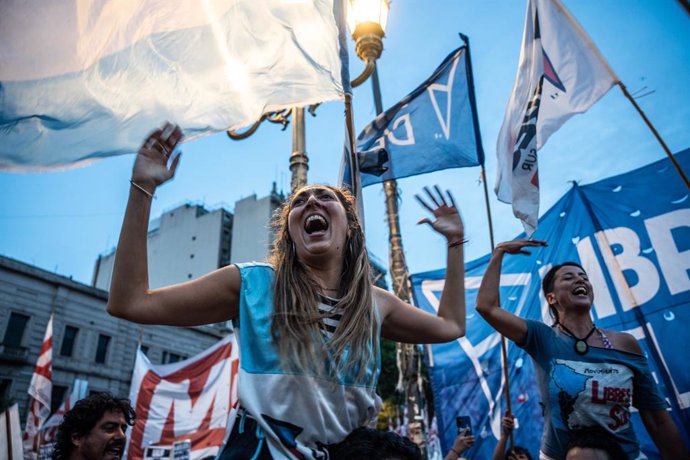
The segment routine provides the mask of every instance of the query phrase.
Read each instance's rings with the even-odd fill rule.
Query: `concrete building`
[[[235,215],[223,208],[209,210],[202,205],[187,203],[164,213],[158,218],[151,221],[148,236],[149,282],[152,289],[182,282],[199,277],[231,263],[258,261],[265,261],[274,237],[270,225],[272,214],[284,202],[284,195],[277,192],[275,182],[269,196],[258,199],[254,194],[235,202]],[[100,289],[109,290],[115,256],[115,248],[108,253],[99,256],[95,264],[92,285]]]
[[[201,205],[188,203],[166,212],[151,222],[148,238],[149,282],[151,287],[155,288],[194,279],[230,263],[233,228],[233,217],[230,212],[222,208],[210,211]],[[115,256],[115,248],[107,254],[98,256],[95,266],[92,285],[103,290],[109,290]]]
[[[271,222],[274,212],[284,202],[285,196],[281,193],[277,193],[275,181],[272,190],[268,196],[258,199],[255,194],[235,202],[235,215],[231,251],[231,263],[258,261],[266,261],[274,238],[274,234],[271,227]]]
[[[26,416],[28,396],[27,392],[49,318],[53,311],[53,409],[59,405],[75,378],[87,379],[90,391],[109,391],[117,395],[128,396],[138,338],[149,358],[155,363],[171,363],[196,354],[216,343],[226,332],[224,325],[212,325],[189,328],[154,326],[141,326],[112,317],[106,312],[107,292],[0,255],[0,364],[0,404],[12,398],[19,404],[23,424]]]

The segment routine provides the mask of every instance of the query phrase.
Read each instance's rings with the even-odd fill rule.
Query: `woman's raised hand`
[[[447,200],[439,187],[434,185],[435,194],[429,187],[423,187],[429,199],[435,206],[434,208],[424,200],[420,195],[416,194],[415,197],[421,205],[433,214],[434,220],[427,218],[421,219],[417,224],[428,224],[436,231],[444,235],[451,244],[462,241],[464,237],[464,226],[453,198],[450,192],[446,190]]]
[[[182,132],[179,126],[166,122],[162,127],[152,132],[146,139],[139,150],[134,164],[132,176],[132,181],[152,193],[154,189],[174,176],[179,161],[180,155],[176,155],[168,167],[170,158],[177,144],[182,140],[183,136]]]
[[[496,246],[495,251],[502,251],[503,253],[514,254],[519,254],[530,255],[531,252],[523,248],[530,247],[541,247],[549,245],[546,241],[539,240],[517,239],[516,240],[508,241],[500,243]]]

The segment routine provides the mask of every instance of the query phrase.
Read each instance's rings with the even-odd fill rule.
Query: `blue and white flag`
[[[147,133],[167,120],[181,125],[187,140],[253,123],[266,112],[343,98],[349,87],[343,0],[313,0],[305,3],[280,0],[190,0],[121,2],[116,0],[4,0],[0,9],[0,170],[44,169],[102,157],[135,152]]]
[[[532,256],[508,255],[504,259],[500,285],[501,307],[521,317],[552,323],[541,289],[541,279],[553,264],[574,260],[584,265],[594,289],[593,317],[598,327],[630,333],[639,341],[662,392],[670,405],[670,413],[688,445],[690,441],[690,369],[687,351],[690,346],[690,195],[669,160],[664,159],[634,171],[584,186],[574,185],[541,219],[534,237],[548,242],[550,246],[532,249]],[[490,458],[500,434],[504,400],[504,388],[499,335],[475,310],[477,291],[489,261],[489,254],[466,265],[467,335],[451,343],[432,345],[432,360],[428,361],[441,441],[446,452],[456,437],[455,416],[470,415],[476,442],[467,458]],[[542,411],[532,359],[521,349],[508,340],[508,358],[513,412],[520,423],[515,432],[515,443],[529,448],[533,457],[537,457],[543,425]],[[411,276],[416,305],[436,314],[445,276],[445,269]],[[659,458],[637,412],[633,412],[632,422],[642,449],[651,458]],[[690,167],[690,148],[675,156],[684,168]]]
[[[376,151],[382,147],[388,152],[389,161],[383,165],[387,169],[381,174],[361,172],[362,187],[392,179],[397,179],[444,169],[482,165],[484,157],[478,125],[468,44],[466,38],[462,36],[466,43],[451,53],[425,82],[394,106],[382,113],[362,131],[357,140],[357,152]]]
[[[539,209],[539,182],[537,152],[546,142],[550,135],[572,116],[586,111],[619,80],[584,31],[559,0],[528,0],[520,61],[514,85],[497,142],[497,154],[498,172],[495,190],[499,201],[512,204],[514,215],[521,220],[526,233],[530,236],[536,228]]]

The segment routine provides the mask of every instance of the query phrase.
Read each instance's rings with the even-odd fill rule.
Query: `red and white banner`
[[[130,397],[136,412],[136,421],[128,441],[127,459],[143,459],[145,447],[158,445],[169,446],[178,441],[188,439],[192,442],[191,460],[195,460],[216,455],[223,443],[229,420],[234,420],[237,403],[237,375],[239,367],[239,351],[234,335],[230,334],[213,347],[189,359],[171,364],[155,365],[138,349],[133,375]]]
[[[48,418],[50,414],[52,386],[52,358],[53,316],[51,315],[48,322],[44,338],[28,391],[30,397],[29,404],[29,410],[24,435],[24,449],[26,458],[37,458],[39,450],[39,431],[44,423]]]

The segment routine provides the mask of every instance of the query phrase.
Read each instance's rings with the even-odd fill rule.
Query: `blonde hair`
[[[305,187],[294,192],[282,207],[276,211],[273,221],[275,237],[269,260],[275,269],[274,300],[274,312],[272,317],[271,332],[276,343],[282,360],[289,366],[321,375],[325,373],[331,376],[341,373],[352,373],[358,381],[364,381],[369,364],[379,359],[378,320],[373,303],[369,261],[364,241],[364,235],[358,219],[354,197],[346,190],[329,186],[318,185]],[[348,236],[345,243],[345,251],[337,307],[343,310],[342,317],[330,340],[325,340],[319,328],[319,322],[330,315],[321,313],[318,308],[320,288],[310,269],[299,260],[287,224],[292,202],[296,195],[308,188],[324,188],[333,192],[345,209],[348,223]],[[330,357],[334,365],[326,370],[323,363]],[[376,372],[370,377],[375,380]]]

